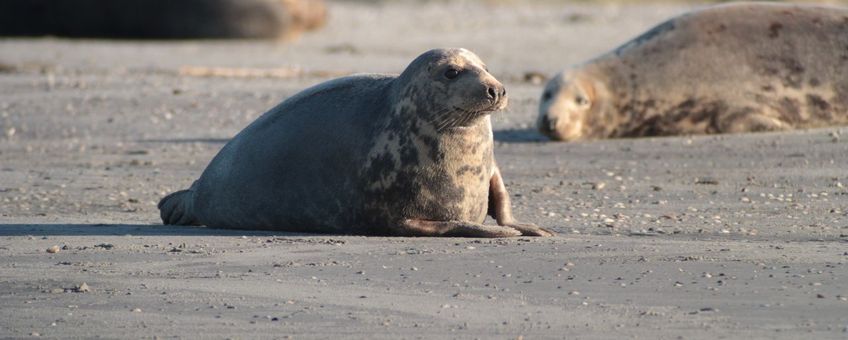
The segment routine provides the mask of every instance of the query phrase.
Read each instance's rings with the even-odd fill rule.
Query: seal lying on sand
[[[364,75],[341,78],[312,87],[290,98],[263,115],[232,139],[210,163],[200,178],[188,189],[167,196],[158,204],[164,224],[206,225],[211,227],[376,235],[498,237],[525,235],[532,236],[552,236],[551,232],[530,224],[516,222],[511,215],[509,198],[493,156],[493,137],[489,113],[506,108],[507,100],[505,88],[488,73],[484,64],[475,54],[463,49],[430,50],[417,57],[400,76]],[[500,226],[482,225],[487,213],[495,218]]]
[[[303,31],[321,27],[326,21],[326,8],[321,0],[2,0],[0,4],[0,35],[25,36],[51,35],[73,37],[136,38],[167,39],[208,38],[259,38],[282,39],[296,37]]]
[[[555,140],[571,140],[665,135],[726,133],[820,127],[848,123],[848,9],[821,6],[744,3],[716,6],[677,17],[665,22],[609,53],[556,75],[547,85],[542,96],[537,124],[540,132]]]

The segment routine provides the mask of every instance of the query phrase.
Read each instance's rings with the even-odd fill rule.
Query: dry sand
[[[329,27],[287,45],[263,42],[154,42],[36,39],[0,39],[0,263],[0,338],[42,337],[375,338],[788,338],[848,338],[848,129],[835,128],[774,134],[617,140],[569,144],[546,143],[531,129],[541,86],[523,80],[530,71],[546,74],[608,50],[667,17],[686,10],[684,5],[490,5],[478,3],[332,3]],[[277,102],[330,75],[357,72],[398,72],[424,49],[459,45],[477,52],[511,91],[511,108],[495,116],[496,152],[520,218],[561,232],[554,239],[427,239],[300,235],[160,226],[155,204],[165,193],[188,186],[227,139]],[[241,77],[179,75],[184,66],[255,70]]]

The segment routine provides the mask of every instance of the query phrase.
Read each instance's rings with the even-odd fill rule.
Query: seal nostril
[[[500,95],[501,97],[505,97],[507,93],[506,89],[504,88],[501,89],[501,93]]]
[[[488,93],[489,98],[493,99],[497,99],[498,95],[495,89],[491,87],[490,86],[487,90],[487,95]]]
[[[552,132],[556,130],[556,121],[551,119],[549,118],[551,117],[543,116],[542,121],[540,125],[540,128],[548,132]]]

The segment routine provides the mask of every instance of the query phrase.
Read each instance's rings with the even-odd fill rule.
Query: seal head
[[[560,72],[548,82],[541,96],[537,124],[539,132],[555,140],[570,141],[603,137],[603,130],[590,123],[605,115],[609,105],[604,99],[607,89],[604,83],[584,70],[575,68]]]
[[[504,86],[489,73],[486,65],[473,53],[464,49],[435,49],[426,52],[415,59],[397,79],[394,96],[396,109],[414,109],[421,119],[433,125],[437,131],[442,132],[454,128],[462,128],[471,126],[488,113],[503,109],[509,104]]]

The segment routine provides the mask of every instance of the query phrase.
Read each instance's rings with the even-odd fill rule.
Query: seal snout
[[[551,117],[547,115],[542,115],[539,122],[538,127],[540,131],[544,134],[549,136],[553,135],[556,130],[557,126],[557,119]]]
[[[492,101],[497,102],[502,98],[506,97],[506,91],[503,85],[498,85],[494,86],[489,86],[487,90],[487,94],[489,99],[494,100]]]
[[[574,136],[566,136],[558,125],[559,123],[559,118],[545,114],[540,116],[537,125],[538,131],[544,135],[554,140],[561,140],[565,141],[574,139]]]
[[[496,81],[486,83],[486,98],[491,104],[491,110],[498,110],[503,109],[507,106],[507,102],[508,98],[506,89],[502,84]]]

